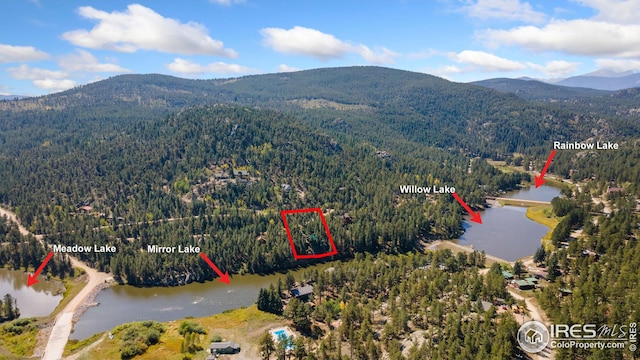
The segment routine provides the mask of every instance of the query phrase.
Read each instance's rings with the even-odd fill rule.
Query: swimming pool
[[[271,331],[272,334],[274,338],[274,341],[277,343],[281,341],[288,341],[288,346],[287,344],[286,350],[290,350],[294,349],[292,341],[294,339],[294,335],[287,330],[289,329],[279,328],[281,329],[276,329]]]

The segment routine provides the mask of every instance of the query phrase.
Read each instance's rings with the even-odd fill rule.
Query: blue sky
[[[464,82],[496,77],[530,77],[548,79],[572,76],[602,69],[617,71],[640,71],[640,0],[578,0],[536,1],[510,0],[321,0],[222,0],[138,1],[4,0],[0,35],[0,94],[39,95],[58,91],[124,73],[160,73],[189,78],[225,78],[245,75],[353,65],[377,65],[432,74],[455,81]]]

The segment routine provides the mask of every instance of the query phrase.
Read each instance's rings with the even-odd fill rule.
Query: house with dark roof
[[[514,282],[515,287],[516,287],[521,290],[529,290],[534,288],[535,286],[535,284],[533,284],[526,280],[518,280]]]
[[[210,345],[210,351],[214,359],[216,354],[234,354],[240,352],[240,345],[236,343],[232,342],[212,342]]]
[[[290,291],[291,295],[296,298],[300,299],[302,301],[308,301],[308,300],[310,296],[313,292],[313,286],[311,285],[306,285],[304,286],[296,287]]]
[[[560,288],[559,291],[560,296],[562,297],[567,296],[572,294],[572,290],[565,288]]]

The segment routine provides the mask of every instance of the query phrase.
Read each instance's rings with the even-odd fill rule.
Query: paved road
[[[56,360],[61,359],[67,340],[72,328],[73,311],[68,312],[64,312],[58,315],[57,319],[48,341],[45,352],[43,355],[42,359]]]

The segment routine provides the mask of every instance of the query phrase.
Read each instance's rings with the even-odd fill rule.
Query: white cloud
[[[575,73],[581,63],[574,62],[570,62],[562,60],[554,60],[548,62],[543,65],[527,62],[527,66],[532,69],[541,73],[545,74],[547,77],[556,78],[566,77]]]
[[[442,76],[445,76],[455,74],[459,74],[467,71],[457,66],[453,65],[446,65],[435,69],[435,74]]]
[[[72,88],[76,86],[76,82],[72,80],[66,79],[56,80],[58,79],[42,79],[40,80],[34,80],[33,83],[35,86],[41,89],[53,91],[59,91],[66,90]]]
[[[78,49],[76,54],[65,55],[58,62],[61,68],[71,72],[94,72],[117,73],[129,72],[131,71],[118,65],[110,63],[99,63],[98,59],[88,51],[84,50]]]
[[[383,47],[379,48],[377,52],[373,51],[366,46],[363,45],[359,45],[356,50],[368,63],[379,64],[389,64],[394,62],[395,58],[399,56],[398,54],[388,49]]]
[[[522,62],[503,58],[487,52],[471,50],[465,50],[458,53],[450,53],[446,54],[448,58],[463,66],[449,65],[442,66],[431,70],[437,75],[442,76],[475,72],[483,72],[487,73],[494,72],[511,72],[531,69],[544,74],[548,77],[560,77],[570,75],[576,71],[580,63],[561,60],[556,60],[550,61],[542,65],[530,62]]]
[[[68,89],[75,86],[76,82],[66,78],[70,75],[63,71],[52,70],[28,67],[30,66],[23,64],[20,66],[6,69],[10,77],[19,80],[31,80],[34,86],[41,89],[53,91],[59,91]]]
[[[534,10],[528,2],[522,2],[518,0],[484,0],[470,1],[463,1],[469,5],[462,6],[462,10],[472,17],[479,18],[484,20],[493,19],[502,19],[514,21],[520,21],[532,23],[542,23],[546,18],[546,14]]]
[[[569,54],[586,55],[632,57],[640,57],[640,25],[628,25],[605,22],[594,20],[579,19],[570,21],[555,20],[543,27],[527,26],[518,27],[507,30],[488,30],[482,35],[490,44],[499,45],[519,45],[535,51],[556,51]]]
[[[386,48],[382,48],[375,52],[368,47],[362,44],[354,45],[339,39],[332,35],[324,33],[318,30],[299,26],[296,26],[290,29],[274,28],[265,28],[260,30],[260,33],[263,37],[265,45],[270,47],[276,51],[287,54],[310,56],[324,62],[334,59],[342,58],[348,54],[358,54],[366,61],[372,63],[392,63],[397,54]]]
[[[551,51],[575,55],[611,57],[636,58],[640,57],[640,24],[638,20],[640,16],[640,1],[634,0],[572,0],[582,6],[591,8],[596,11],[596,15],[590,18],[580,18],[568,20],[553,19],[543,26],[521,26],[508,29],[490,29],[479,33],[479,37],[485,40],[489,46],[521,46],[528,49],[539,52]]]
[[[220,5],[229,6],[235,4],[245,3],[245,0],[209,0],[210,2],[215,3]]]
[[[14,67],[6,69],[6,70],[13,79],[22,80],[30,80],[53,79],[62,79],[67,77],[68,73],[61,71],[57,71],[45,69],[37,68],[32,68],[25,64],[23,64],[18,67]]]
[[[300,69],[296,67],[292,67],[288,65],[284,64],[280,64],[277,69],[278,72],[290,72],[299,71]]]
[[[298,26],[288,30],[280,28],[265,28],[259,31],[264,39],[264,43],[276,51],[289,54],[312,56],[322,61],[327,61],[331,59],[340,58],[353,50],[351,45],[338,39],[332,35],[323,33],[317,30]]]
[[[601,58],[594,61],[600,69],[612,70],[616,72],[635,71],[640,71],[640,60],[624,59],[611,59]]]
[[[464,71],[472,71],[479,70],[489,72],[501,72],[521,70],[526,68],[526,65],[520,62],[504,58],[488,53],[481,51],[465,50],[458,53],[452,53],[448,54],[448,57],[456,62],[470,65]]]
[[[130,4],[124,12],[115,11],[110,13],[87,6],[81,7],[77,10],[81,16],[88,19],[95,20],[99,23],[89,31],[82,29],[66,32],[61,36],[66,40],[78,46],[95,49],[104,49],[122,52],[134,52],[138,50],[154,50],[167,53],[212,55],[231,57],[238,57],[234,50],[225,48],[222,42],[211,38],[203,25],[193,22],[181,23],[177,20],[163,17],[151,9],[138,4]]]
[[[420,72],[440,77],[446,79],[450,81],[454,81],[450,75],[455,75],[460,74],[468,72],[467,71],[455,65],[444,65],[436,67],[425,67],[419,70]]]
[[[15,46],[3,44],[0,44],[0,63],[20,62],[42,60],[49,58],[48,54],[39,50],[38,50],[31,46]]]
[[[595,19],[609,22],[629,24],[637,24],[638,20],[640,17],[640,2],[636,0],[574,0],[584,6],[590,7],[598,11]]]
[[[194,75],[209,73],[222,74],[242,74],[255,73],[259,72],[257,69],[253,69],[248,67],[236,64],[230,64],[222,62],[217,62],[203,65],[179,58],[176,58],[172,63],[165,65],[169,70],[175,73]]]

